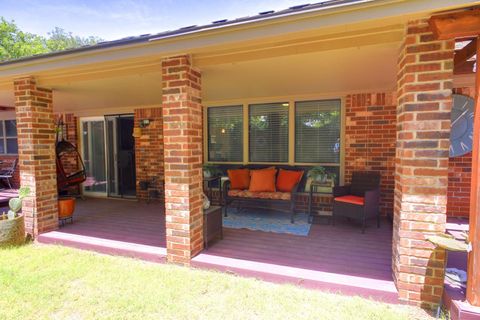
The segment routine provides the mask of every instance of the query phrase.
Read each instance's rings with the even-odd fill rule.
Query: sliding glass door
[[[101,196],[134,198],[136,195],[136,186],[134,140],[133,136],[134,118],[132,114],[126,114],[122,115],[109,115],[104,117],[86,118],[82,118],[80,122],[82,133],[82,155],[85,163],[87,174],[87,179],[83,185],[84,194],[94,196]]]
[[[86,195],[99,196],[107,196],[107,180],[106,163],[105,140],[105,123],[103,118],[86,118],[80,120],[82,136],[82,155],[85,165],[87,174],[87,178],[83,185],[83,190]]]

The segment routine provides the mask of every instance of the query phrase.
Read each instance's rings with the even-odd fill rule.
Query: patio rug
[[[293,225],[290,221],[290,214],[278,211],[257,209],[244,209],[239,211],[235,208],[229,208],[228,212],[228,216],[223,218],[223,226],[227,228],[242,229],[278,233],[283,233],[304,236],[308,236],[310,230],[311,224],[308,223],[307,215],[303,213],[298,213],[295,218],[295,222]]]

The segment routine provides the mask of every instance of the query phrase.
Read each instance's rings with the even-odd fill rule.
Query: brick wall
[[[472,163],[472,153],[467,154],[459,157],[449,158],[448,179],[449,182],[448,187],[448,194],[447,215],[454,217],[469,217],[470,199],[471,167]],[[454,88],[454,93],[471,96],[473,99],[475,95],[475,91],[473,87]]]
[[[345,101],[346,113],[345,144],[345,179],[346,183],[351,182],[352,171],[361,171],[366,170],[379,172],[381,175],[381,189],[380,210],[383,215],[393,213],[393,201],[395,158],[396,130],[396,93],[365,93],[361,94],[352,94],[347,96]]]
[[[141,129],[141,137],[135,139],[136,170],[137,188],[137,199],[147,199],[148,194],[148,190],[141,190],[139,186],[139,181],[148,181],[152,183],[151,188],[159,191],[160,198],[163,199],[164,165],[163,129],[162,112],[162,107],[150,108],[135,109],[134,114],[135,128],[139,128],[140,121],[144,119],[152,120],[150,125]],[[152,178],[155,178],[154,182]]]
[[[426,240],[427,235],[445,232],[448,178],[448,160],[453,69],[454,40],[435,41],[426,21],[413,21],[408,23],[405,40],[401,48],[398,62],[397,95],[398,100],[397,115],[397,136],[392,261],[394,279],[401,299],[428,308],[433,308],[439,303],[443,290],[445,259],[445,251],[436,248]]]

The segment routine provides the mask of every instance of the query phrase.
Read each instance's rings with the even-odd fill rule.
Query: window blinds
[[[307,101],[295,103],[295,162],[302,163],[340,163],[340,157],[341,104],[340,100]]]
[[[288,162],[288,103],[272,103],[270,104],[257,104],[249,106],[249,162]]]
[[[223,107],[212,107],[208,108],[208,161],[235,162],[243,162],[243,106],[225,106]]]

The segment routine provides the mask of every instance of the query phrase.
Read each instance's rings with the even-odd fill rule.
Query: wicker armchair
[[[368,219],[375,218],[377,219],[377,227],[380,227],[379,203],[380,195],[380,174],[375,172],[354,172],[352,176],[352,182],[350,185],[335,187],[333,191],[334,198],[333,207],[333,224],[334,226],[338,217],[345,217],[361,223],[362,227],[362,233],[365,233],[366,222]]]

